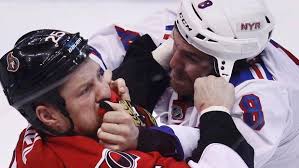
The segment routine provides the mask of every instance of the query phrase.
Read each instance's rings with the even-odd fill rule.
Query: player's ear
[[[35,110],[37,118],[44,124],[50,128],[54,129],[55,130],[63,130],[65,126],[65,125],[64,121],[63,116],[58,109],[51,105],[38,105]]]

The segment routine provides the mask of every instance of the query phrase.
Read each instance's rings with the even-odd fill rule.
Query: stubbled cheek
[[[212,72],[212,66],[210,65],[204,65],[206,66],[202,66],[200,69],[200,70],[197,71],[198,77],[202,77],[210,75]]]

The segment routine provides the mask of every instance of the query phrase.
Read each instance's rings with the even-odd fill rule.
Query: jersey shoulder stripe
[[[260,62],[247,67],[239,71],[232,74],[230,81],[235,87],[244,82],[249,80],[256,79],[273,80],[273,76],[272,75],[266,67],[263,62]]]
[[[140,32],[136,32],[128,29],[128,30],[125,29],[119,26],[114,26],[115,28],[115,30],[119,39],[122,43],[123,46],[126,52],[130,45],[134,40],[144,34]],[[166,40],[171,37],[172,32],[174,28],[174,25],[172,24],[168,24],[164,26],[164,34],[162,34],[163,36],[158,38],[158,41],[161,42],[160,44]],[[152,32],[146,32],[150,34]]]
[[[119,38],[122,43],[125,50],[127,51],[127,50],[132,42],[138,37],[140,37],[140,33],[129,30],[125,30],[124,28],[117,26],[115,26],[115,29]]]
[[[298,57],[297,57],[294,55],[289,51],[273,40],[270,40],[270,43],[277,48],[281,49],[296,65],[299,65],[299,61]]]
[[[272,75],[266,67],[264,63],[262,61],[261,63],[257,63],[251,66],[250,69],[251,72],[255,79],[262,79],[273,80],[273,76]]]
[[[165,28],[165,33],[163,37],[163,40],[167,40],[170,36],[171,37],[172,32],[174,27],[174,25],[166,25]]]

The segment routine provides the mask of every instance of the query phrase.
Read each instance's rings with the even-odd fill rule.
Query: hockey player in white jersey
[[[91,39],[91,44],[103,55],[109,69],[115,69],[122,61],[128,46],[134,39],[140,35],[148,33],[158,46],[171,36],[174,40],[170,57],[154,57],[165,68],[170,70],[171,87],[166,90],[154,109],[161,117],[161,121],[167,124],[175,124],[194,127],[198,125],[199,113],[193,105],[193,84],[196,78],[209,75],[222,76],[236,87],[236,102],[233,108],[229,109],[238,128],[248,142],[255,149],[255,167],[271,168],[282,167],[295,168],[299,163],[299,117],[298,112],[299,106],[296,102],[299,98],[299,88],[297,84],[299,80],[298,70],[299,60],[289,52],[271,39],[274,23],[273,17],[264,4],[262,0],[231,0],[227,1],[215,0],[183,0],[178,11],[166,10],[146,19],[144,23],[136,26],[125,26],[113,25],[96,33]],[[178,127],[176,132],[178,136],[186,134],[184,129],[180,132]],[[197,142],[196,135],[187,145]],[[223,109],[223,107],[215,106],[212,110]]]

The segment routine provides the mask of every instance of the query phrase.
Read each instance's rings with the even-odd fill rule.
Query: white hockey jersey
[[[299,163],[299,103],[297,103],[299,99],[299,60],[273,41],[272,40],[262,54],[262,63],[257,64],[237,74],[232,74],[231,83],[235,84],[236,98],[235,104],[232,110],[231,114],[237,127],[247,141],[255,150],[255,168],[279,168],[283,167],[292,168],[298,167]],[[152,15],[143,22],[134,26],[126,26],[112,25],[95,33],[89,40],[89,44],[96,48],[100,53],[108,69],[114,69],[119,66],[122,61],[128,46],[136,37],[147,33],[152,37],[157,46],[171,35],[176,14],[176,12],[169,10],[165,10]],[[165,92],[156,106],[155,111],[160,114],[166,112],[167,118],[161,118],[162,122],[169,124],[179,124],[193,127],[199,125],[199,114],[194,107],[187,108],[185,113],[181,114],[174,102],[178,96],[170,87]],[[189,155],[197,141],[198,135],[193,135],[194,139],[188,138],[186,130],[180,127],[175,130],[177,136],[181,139],[186,139],[186,141],[182,141],[182,147],[186,149],[185,154]],[[192,130],[190,134],[199,133]]]

